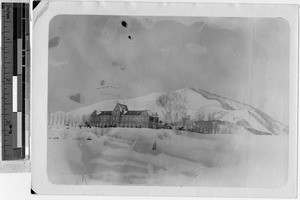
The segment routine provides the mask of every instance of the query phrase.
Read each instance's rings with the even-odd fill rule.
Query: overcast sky
[[[260,109],[275,119],[284,123],[288,124],[289,50],[289,27],[287,22],[280,18],[231,18],[147,17],[91,16],[78,16],[62,15],[54,18],[50,21],[49,41],[49,112],[62,111],[68,111],[103,100],[112,99],[123,99],[143,96],[155,92],[167,92],[188,87],[198,88],[251,105]]]

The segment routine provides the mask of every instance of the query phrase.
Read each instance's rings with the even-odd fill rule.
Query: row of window
[[[133,128],[136,127],[134,128],[139,128],[143,127],[142,124],[120,124],[121,127]]]
[[[125,121],[142,121],[147,122],[148,120],[148,118],[147,117],[135,116],[122,116],[122,120]],[[111,117],[112,116],[98,116],[94,118],[94,120],[103,121],[110,121]],[[117,120],[117,117],[112,117],[113,122],[114,121]],[[157,121],[159,120],[156,117]]]
[[[152,122],[158,122],[158,118],[156,117],[150,117],[149,121]]]
[[[138,128],[145,127],[141,124],[125,124],[127,123],[123,124],[121,122],[120,127],[134,128]],[[104,127],[110,127],[112,126],[108,123],[93,123],[95,124],[91,124],[94,126],[103,128]]]
[[[109,116],[97,116],[93,119],[96,120],[100,121],[99,120],[105,121],[109,121],[111,117]]]
[[[147,117],[135,116],[122,116],[122,120],[127,121],[142,121],[147,122]]]

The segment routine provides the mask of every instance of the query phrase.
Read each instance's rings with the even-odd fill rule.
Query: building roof
[[[119,105],[122,109],[127,110],[128,110],[128,109],[127,105],[119,103],[116,104]]]
[[[140,115],[145,111],[143,110],[139,110],[135,111],[128,111],[123,115]]]
[[[119,104],[121,106],[127,107],[127,105],[119,103],[116,104]]]
[[[154,117],[158,117],[157,114],[158,113],[153,113],[152,111],[148,110],[147,111],[149,115],[149,116]]]
[[[112,111],[101,111],[99,115],[98,113],[98,116],[107,115],[112,115]]]
[[[148,115],[152,117],[157,117],[157,114],[152,112],[148,110],[137,110],[129,111],[126,105],[118,103],[116,104],[118,105],[124,109],[125,111],[123,115],[141,115],[145,112],[147,112]],[[99,112],[94,111],[92,114],[94,115],[95,114],[98,116],[102,116],[107,115],[111,116],[113,112],[114,111],[97,111]]]

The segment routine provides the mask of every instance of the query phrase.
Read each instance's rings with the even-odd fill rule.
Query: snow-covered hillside
[[[288,127],[274,120],[266,114],[259,110],[248,105],[213,94],[203,90],[191,88],[186,88],[167,93],[155,93],[145,96],[137,98],[118,100],[118,102],[127,105],[129,110],[142,110],[146,109],[158,114],[160,120],[170,123],[180,121],[184,117],[188,117],[192,120],[216,120],[233,124],[238,126],[242,126],[252,133],[274,134],[275,135],[288,134]],[[61,112],[50,114],[49,119],[49,125],[60,125],[67,122],[70,124],[75,123],[81,123],[83,116],[89,116],[94,110],[101,111],[107,111],[111,110],[115,107],[117,100],[109,100],[107,101],[103,101],[65,113]]]
[[[224,109],[229,110],[240,110],[247,111],[249,116],[251,115],[255,120],[263,126],[270,132],[276,135],[284,134],[288,134],[289,129],[287,128],[289,127],[273,119],[265,113],[260,110],[249,105],[243,104],[233,100],[216,95],[200,89],[196,90],[196,89],[191,88],[192,91],[198,92],[206,98],[208,99],[215,100],[219,101]]]

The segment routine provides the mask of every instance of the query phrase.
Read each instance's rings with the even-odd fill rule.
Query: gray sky
[[[275,119],[284,123],[288,124],[289,50],[289,24],[281,18],[219,18],[163,17],[131,17],[109,16],[83,16],[61,15],[52,19],[50,23],[49,40],[49,112],[62,111],[68,111],[103,100],[112,99],[123,99],[143,96],[155,92],[167,92],[188,87],[198,88],[251,105],[260,109]]]

